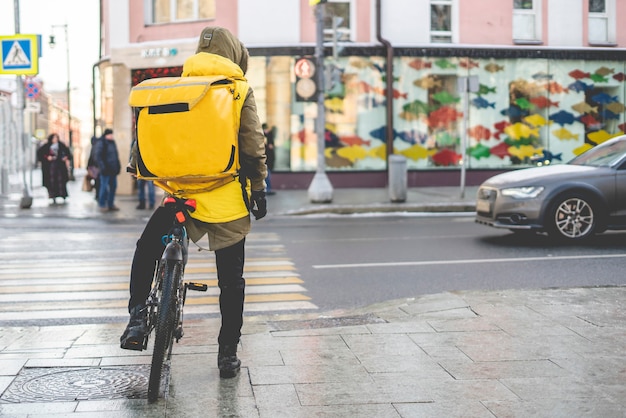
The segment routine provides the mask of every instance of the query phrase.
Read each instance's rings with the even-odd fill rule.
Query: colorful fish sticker
[[[603,92],[592,96],[592,98],[591,98],[594,102],[605,105],[619,100],[618,96],[611,96]]]
[[[579,80],[585,78],[589,78],[590,75],[592,75],[588,72],[584,72],[578,69],[577,69],[568,73],[569,76],[577,80]]]
[[[611,112],[616,114],[623,113],[626,109],[626,108],[622,103],[618,102],[614,102],[605,106],[606,109]]]
[[[417,115],[427,115],[431,110],[427,103],[419,100],[415,100],[402,106],[402,109],[407,112]]]
[[[529,100],[531,103],[540,109],[543,109],[549,107],[559,107],[559,102],[550,101],[546,96],[537,96],[539,97],[534,97]]]
[[[482,158],[486,158],[490,156],[491,155],[490,148],[481,143],[480,143],[475,146],[470,148],[468,151],[468,153],[470,156],[479,160]]]
[[[339,148],[336,152],[338,156],[347,159],[352,163],[365,158],[368,156],[368,152],[362,147],[357,145],[352,146]]]
[[[482,84],[480,84],[479,87],[479,89],[477,93],[479,95],[483,95],[491,93],[496,93],[496,87],[490,87],[486,85]]]
[[[458,154],[450,149],[444,148],[431,156],[430,158],[433,163],[438,166],[445,166],[458,165],[462,158],[461,154]]]
[[[592,89],[595,86],[592,84],[587,84],[579,80],[577,80],[577,81],[569,85],[568,86],[569,89],[579,93],[582,92]]]
[[[511,106],[503,110],[499,113],[502,115],[507,116],[510,118],[518,118],[522,116],[524,114],[522,110],[517,106]]]
[[[527,159],[525,158],[530,158],[534,155],[542,152],[543,148],[536,148],[531,145],[522,145],[518,147],[513,146],[508,149],[509,154],[522,160]]]
[[[595,82],[608,82],[609,80],[608,78],[598,74],[591,74],[589,78]]]
[[[443,82],[439,79],[432,76],[426,76],[422,78],[416,80],[412,83],[416,86],[425,89],[430,89],[434,87],[441,87],[442,83]]]
[[[365,140],[362,138],[358,136],[354,135],[349,135],[351,136],[341,136],[339,137],[339,141],[344,144],[350,146],[358,145],[363,146],[370,146],[371,142],[371,140]]]
[[[435,65],[439,67],[441,69],[452,69],[457,68],[457,66],[447,59],[440,59],[436,61],[435,60]]]
[[[523,97],[515,100],[515,104],[517,104],[520,108],[524,110],[528,110],[532,107],[532,103],[527,99]]]
[[[614,137],[620,135],[618,134],[611,134],[604,130],[600,130],[598,131],[592,132],[588,134],[587,133],[587,138],[593,142],[597,145],[598,145]]]
[[[538,114],[534,114],[529,116],[528,116],[523,119],[525,122],[531,125],[536,127],[540,127],[546,125],[547,122],[545,118]]]
[[[486,127],[482,125],[478,125],[468,129],[468,135],[472,138],[473,138],[477,140],[489,140],[491,137],[491,131]]]
[[[404,131],[402,132],[396,132],[396,137],[407,143],[412,144],[421,143],[425,142],[428,136],[426,133],[422,133],[417,131]]]
[[[550,92],[550,93],[555,94],[569,93],[568,88],[566,88],[554,81],[548,81],[544,86],[544,88]]]
[[[626,81],[626,74],[623,73],[623,72],[619,72],[621,73],[614,74],[612,78],[620,82],[623,82],[625,79]]]
[[[594,73],[602,76],[606,76],[610,74],[613,74],[615,70],[612,68],[608,68],[603,66],[596,70]]]
[[[495,73],[503,70],[504,68],[504,66],[503,65],[499,65],[494,63],[490,63],[485,66],[485,70],[491,73]]]
[[[583,101],[572,106],[571,107],[571,108],[579,113],[597,113],[598,109],[598,106],[594,107]]]
[[[583,145],[574,149],[573,152],[575,155],[579,155],[587,151],[592,148],[594,146],[588,143],[584,143]]]
[[[469,69],[475,68],[479,67],[479,63],[476,61],[472,60],[469,58],[460,58],[459,60],[459,64],[462,68]]]
[[[578,121],[582,123],[589,129],[595,129],[601,126],[601,124],[593,115],[589,114],[585,114],[577,118]]]
[[[460,98],[453,95],[446,91],[441,91],[431,96],[433,99],[442,104],[445,105],[453,103],[458,103],[460,100]]]
[[[490,154],[498,157],[502,159],[506,157],[510,156],[508,149],[511,146],[504,142],[502,142],[497,145],[493,147],[490,148]]]
[[[533,75],[532,74],[532,78],[538,81],[542,81],[551,80],[553,79],[553,75],[541,71]]]
[[[482,109],[490,107],[495,109],[495,102],[491,103],[489,102],[481,96],[479,96],[471,100],[471,104],[477,108]]]
[[[419,144],[415,144],[410,147],[398,152],[402,155],[414,161],[421,159],[425,159],[431,156],[437,152],[434,148],[430,150],[426,148]]]
[[[563,126],[567,124],[573,124],[573,123],[576,119],[573,114],[570,113],[564,110],[562,110],[549,116],[549,120],[551,120],[556,123],[562,126]]]
[[[604,120],[618,120],[620,117],[620,115],[612,112],[611,111],[607,109],[603,109],[603,110],[599,112],[599,116]]]
[[[430,127],[447,127],[450,123],[455,121],[462,117],[464,113],[459,112],[455,109],[451,107],[447,106],[442,106],[442,107],[430,113],[428,117],[428,123]]]
[[[416,70],[420,70],[433,67],[432,66],[432,62],[426,60],[421,58],[417,58],[412,60],[408,63],[408,66]]]
[[[572,140],[570,139],[578,140],[579,134],[573,134],[572,132],[565,128],[560,128],[560,129],[552,131],[553,134],[558,138],[562,140]]]
[[[531,129],[528,125],[521,123],[516,123],[512,125],[505,128],[504,132],[511,138],[515,140],[518,140],[522,138],[536,137],[540,136],[539,135],[538,129]]]

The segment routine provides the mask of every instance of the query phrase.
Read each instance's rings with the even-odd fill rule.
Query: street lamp
[[[68,27],[67,23],[62,25],[52,25],[52,32],[56,28],[63,28],[65,36],[66,52],[67,81],[66,88],[67,111],[68,123],[68,143],[70,150],[70,179],[74,181],[74,174],[73,176],[74,166],[73,148],[72,129],[72,117],[71,113],[70,90],[70,61],[69,48]],[[49,37],[49,45],[52,49],[56,46],[55,35],[51,34]]]

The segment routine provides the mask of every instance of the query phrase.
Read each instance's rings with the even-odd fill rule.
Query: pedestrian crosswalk
[[[45,231],[32,236],[25,234],[19,242],[8,240],[0,241],[0,325],[23,322],[53,321],[58,323],[77,322],[105,322],[124,321],[128,318],[127,307],[129,292],[129,275],[134,243],[138,236],[122,229],[101,231],[91,231],[85,235],[85,231],[55,233],[54,238],[73,245],[45,246],[33,251],[33,244],[45,242]],[[312,302],[293,262],[285,256],[286,252],[276,233],[252,233],[247,237],[244,275],[246,282],[245,314],[316,310],[317,306]],[[219,313],[217,276],[213,253],[205,251],[196,251],[197,247],[191,243],[188,262],[185,272],[185,280],[208,284],[208,292],[188,292],[184,315],[208,316]]]

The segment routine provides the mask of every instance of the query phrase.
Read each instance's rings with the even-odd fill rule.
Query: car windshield
[[[571,160],[568,164],[577,165],[594,166],[599,167],[603,166],[607,167],[612,165],[621,159],[626,155],[626,140],[620,140],[618,141],[611,141],[597,146],[578,156]]]

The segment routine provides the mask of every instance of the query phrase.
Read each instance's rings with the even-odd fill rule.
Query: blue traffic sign
[[[10,36],[0,36],[0,74],[31,75],[36,75],[38,71],[39,45],[38,39],[39,35],[18,34]]]

